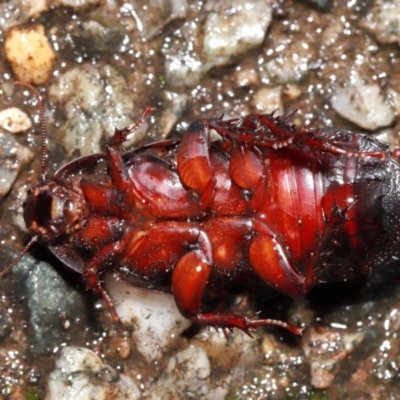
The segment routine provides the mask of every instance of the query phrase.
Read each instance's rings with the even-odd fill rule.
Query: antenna
[[[29,83],[21,81],[15,81],[14,84],[15,85],[23,86],[27,88],[32,92],[36,99],[38,103],[39,117],[40,121],[41,135],[41,175],[40,180],[42,184],[46,184],[46,178],[47,170],[46,172],[47,149],[47,134],[44,114],[44,110],[43,101],[37,89]]]
[[[39,235],[35,235],[37,236],[33,236],[29,242],[25,247],[18,255],[4,270],[0,272],[0,279],[2,279],[20,260],[35,242],[39,239]]]

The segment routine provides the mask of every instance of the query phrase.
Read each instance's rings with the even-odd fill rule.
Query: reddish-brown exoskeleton
[[[236,327],[248,333],[261,325],[278,325],[300,334],[302,330],[277,320],[251,318],[232,312],[203,312],[201,302],[206,287],[217,288],[233,284],[260,281],[291,297],[304,296],[313,285],[327,281],[348,279],[386,264],[399,252],[400,213],[398,207],[400,196],[400,168],[397,151],[391,152],[387,145],[366,135],[310,127],[298,128],[289,123],[289,118],[250,114],[242,118],[226,120],[219,118],[195,120],[182,139],[157,142],[126,153],[122,152],[121,145],[152,109],[148,108],[134,127],[115,131],[106,147],[106,154],[94,154],[77,159],[62,168],[50,179],[45,178],[45,136],[43,132],[42,180],[29,190],[24,209],[24,217],[32,239],[17,259],[0,276],[5,275],[35,241],[43,242],[65,265],[83,276],[89,288],[103,296],[114,319],[118,318],[99,278],[104,271],[112,271],[117,279],[149,288],[169,287],[182,314],[196,323],[228,329]],[[210,143],[210,132],[213,128],[223,139]],[[40,96],[29,84],[22,84],[33,89],[40,102]]]

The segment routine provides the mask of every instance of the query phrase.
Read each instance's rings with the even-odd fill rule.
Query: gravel
[[[37,181],[40,173],[40,139],[36,99],[26,90],[11,83],[19,77],[12,57],[5,50],[5,43],[12,27],[22,33],[33,26],[43,26],[42,35],[54,53],[43,72],[32,61],[24,66],[32,76],[39,71],[44,80],[38,88],[43,97],[48,131],[48,175],[78,156],[103,150],[103,145],[114,128],[134,124],[147,105],[157,108],[131,139],[131,147],[171,137],[179,138],[193,120],[220,116],[236,117],[253,112],[272,112],[276,107],[287,115],[297,109],[291,121],[302,126],[314,121],[316,127],[362,131],[389,141],[392,146],[399,145],[399,72],[398,1],[355,2],[264,0],[230,1],[92,1],[57,2],[8,0],[0,3],[0,35],[3,51],[0,60],[0,193],[1,197],[0,253],[4,268],[22,248],[28,237],[21,221],[21,209],[28,187]],[[225,338],[222,334],[186,325],[177,314],[169,320],[173,303],[168,296],[158,294],[162,311],[152,311],[141,317],[148,303],[143,302],[138,315],[124,318],[123,325],[112,322],[102,301],[84,289],[81,278],[61,265],[44,249],[36,246],[0,284],[0,399],[53,398],[55,390],[72,399],[70,390],[96,398],[154,398],[161,395],[165,399],[207,398],[212,399],[235,398],[269,399],[284,398],[400,398],[398,381],[400,293],[398,265],[373,273],[366,284],[363,279],[316,288],[303,300],[292,301],[282,295],[266,301],[254,292],[225,299],[239,304],[241,313],[261,311],[264,317],[275,317],[306,328],[304,338],[295,337],[277,328],[257,330],[254,340],[235,330]],[[309,340],[308,332],[328,332],[339,353],[316,354],[308,350],[324,340]],[[120,308],[126,300],[140,304],[130,287],[124,285],[112,294]],[[88,362],[67,364],[73,355]],[[317,374],[327,364],[326,375]]]

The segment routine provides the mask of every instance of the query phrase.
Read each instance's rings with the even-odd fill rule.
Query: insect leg
[[[203,120],[209,129],[213,129],[225,139],[235,143],[246,145],[257,145],[259,144],[263,147],[268,147],[276,149],[284,147],[292,143],[293,139],[298,135],[303,135],[303,132],[292,125],[287,124],[287,118],[279,117],[274,117],[274,113],[261,115],[255,114],[250,114],[240,119],[222,120],[222,118]]]
[[[115,254],[121,251],[121,242],[111,243],[101,248],[92,258],[85,266],[84,276],[85,276],[87,290],[92,290],[96,293],[101,295],[105,301],[108,309],[111,316],[115,321],[119,321],[119,318],[116,313],[114,307],[113,303],[111,299],[108,294],[102,286],[102,282],[99,278],[100,269],[104,262],[110,258],[110,254]]]
[[[110,168],[110,176],[115,187],[125,194],[125,200],[127,204],[133,204],[135,199],[134,194],[136,193],[136,189],[132,181],[129,176],[128,170],[123,161],[120,148],[122,144],[127,138],[127,136],[135,131],[143,122],[145,118],[155,108],[147,107],[138,121],[130,128],[125,128],[120,130],[116,128],[114,134],[110,137],[106,147],[107,157]]]
[[[254,220],[254,231],[257,235],[252,242],[249,248],[249,257],[251,265],[258,275],[266,282],[283,294],[293,297],[304,296],[304,278],[297,270],[291,261],[289,256],[286,251],[285,247],[279,240],[276,234],[262,221]]]
[[[199,322],[200,308],[202,296],[211,272],[211,266],[201,251],[194,251],[186,254],[179,260],[174,269],[172,277],[172,290],[175,301],[182,315],[196,322]]]
[[[187,254],[180,259],[173,272],[172,281],[172,289],[176,303],[180,311],[183,315],[199,325],[208,326],[212,326],[223,330],[235,328],[240,329],[251,336],[254,329],[261,326],[273,325],[282,327],[296,334],[302,334],[302,328],[293,327],[282,321],[270,319],[253,319],[250,317],[233,312],[210,312],[202,313],[200,309],[202,296],[212,269],[212,267],[202,253],[198,251],[187,253]]]
[[[198,324],[205,326],[211,326],[225,330],[235,328],[240,329],[251,336],[253,329],[260,326],[273,325],[279,326],[287,329],[296,334],[300,334],[302,330],[288,325],[284,322],[270,319],[254,319],[241,315],[234,311],[218,312],[201,312],[201,302],[205,288],[209,279],[214,266],[211,257],[205,254],[210,251],[208,243],[209,241],[207,234],[200,232],[199,239],[199,248],[182,256],[175,266],[172,277],[172,289],[176,303],[181,313],[185,316]],[[297,285],[297,289],[301,288],[303,280],[302,276],[298,276],[298,280],[293,286]]]
[[[131,212],[131,208],[126,203],[126,197],[125,193],[111,186],[104,185],[93,180],[85,179],[81,179],[81,188],[84,194],[86,200],[91,210],[98,214],[120,216],[127,215]]]
[[[215,174],[212,166],[210,154],[210,131],[202,121],[197,121],[191,124],[187,132],[179,145],[177,157],[178,172],[181,179],[185,185],[199,194],[199,202],[202,209],[206,209],[212,200],[216,181],[214,176]]]

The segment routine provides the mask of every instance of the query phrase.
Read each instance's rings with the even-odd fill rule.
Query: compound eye
[[[38,194],[36,201],[36,212],[34,216],[34,220],[36,220],[37,225],[43,227],[48,226],[52,218],[52,212],[53,198],[45,192]]]
[[[53,221],[58,219],[64,216],[64,205],[65,201],[61,200],[56,197],[54,197],[52,198],[51,209],[51,218]]]
[[[71,219],[74,217],[75,217],[77,209],[76,204],[72,201],[68,200],[64,202],[63,207],[63,212],[65,216],[69,219]]]

